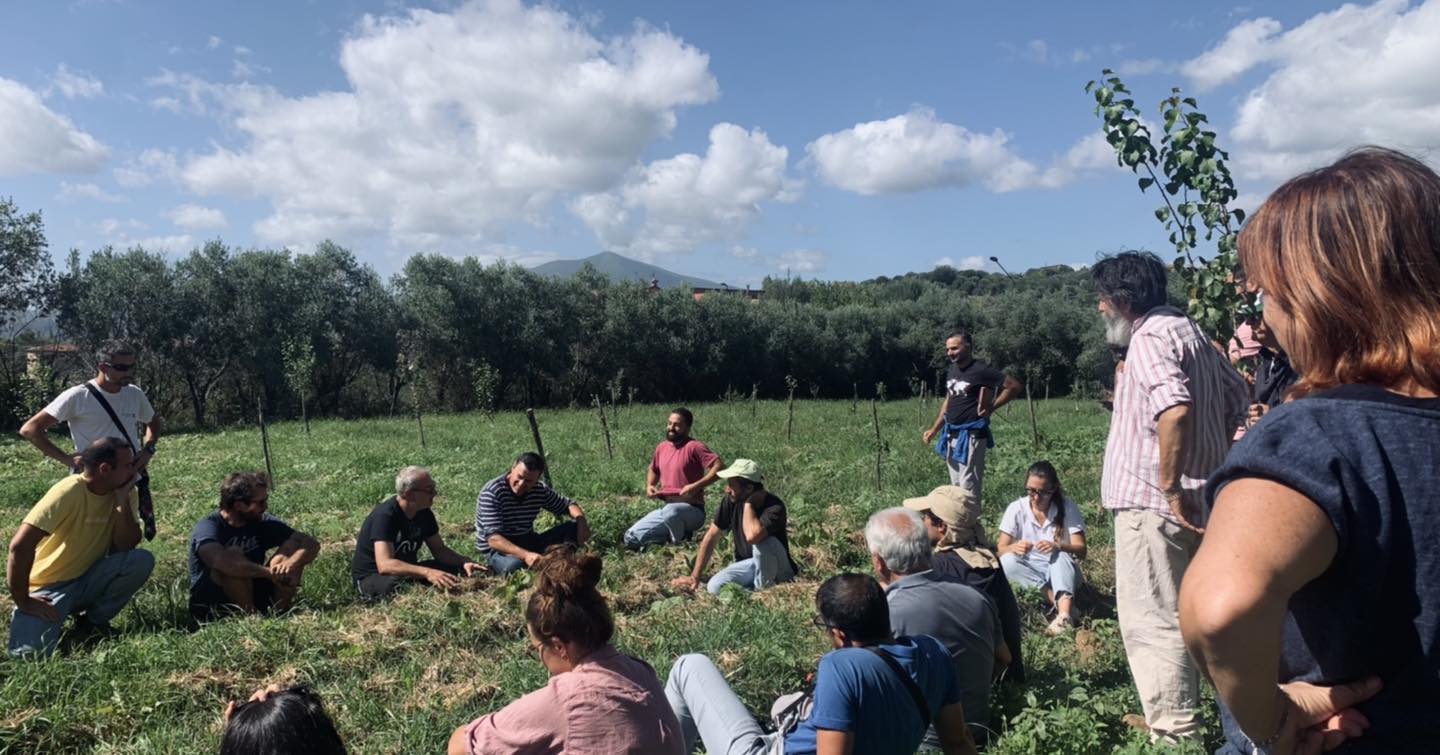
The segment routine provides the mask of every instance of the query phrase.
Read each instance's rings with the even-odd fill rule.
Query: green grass
[[[319,538],[326,548],[308,571],[298,609],[285,617],[233,619],[190,630],[186,605],[186,544],[192,524],[215,507],[220,479],[229,471],[264,468],[256,429],[168,436],[152,468],[160,534],[149,546],[159,561],[151,581],[117,620],[123,636],[41,662],[0,661],[0,752],[185,753],[217,750],[222,706],[269,681],[305,681],[319,689],[354,753],[440,752],[454,728],[543,684],[546,672],[527,654],[522,609],[528,575],[480,579],[462,593],[445,594],[417,585],[378,607],[360,604],[347,574],[356,530],[372,506],[393,491],[393,474],[406,463],[429,466],[442,493],[435,509],[447,541],[460,552],[472,552],[473,501],[483,483],[506,470],[516,453],[532,445],[522,413],[425,417],[427,449],[420,449],[414,420],[315,421],[308,436],[298,422],[271,427],[276,479],[271,512]],[[706,595],[679,597],[667,583],[690,568],[694,546],[625,554],[619,536],[652,505],[641,497],[649,454],[662,435],[667,406],[622,407],[611,425],[616,457],[610,460],[593,410],[539,412],[557,490],[581,502],[592,521],[596,549],[607,558],[603,588],[617,616],[619,646],[648,660],[663,678],[677,654],[703,651],[716,660],[753,711],[767,710],[774,696],[794,689],[828,646],[810,622],[817,583],[839,570],[869,571],[860,531],[868,514],[946,482],[943,464],[918,438],[937,407],[908,399],[880,405],[882,491],[876,491],[874,434],[868,404],[797,402],[793,440],[786,441],[784,402],[697,405],[695,434],[728,460],[749,456],[764,465],[771,488],[789,504],[792,550],[803,571],[798,582],[723,602]],[[1087,517],[1091,545],[1081,603],[1089,628],[1081,637],[1045,638],[1038,597],[1023,597],[1030,684],[996,692],[996,753],[1147,752],[1153,749],[1119,722],[1122,714],[1139,710],[1113,615],[1113,555],[1109,522],[1098,507],[1099,471],[1108,419],[1093,402],[1058,400],[1036,403],[1043,448],[1035,453],[1024,403],[1002,410],[986,474],[984,512],[990,533],[1008,501],[1022,493],[1024,469],[1037,457],[1050,458]],[[7,539],[28,509],[60,475],[60,469],[21,441],[0,442],[0,520]]]

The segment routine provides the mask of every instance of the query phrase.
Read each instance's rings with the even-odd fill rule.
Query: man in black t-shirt
[[[926,444],[936,441],[935,449],[947,462],[951,484],[972,490],[978,501],[981,495],[986,451],[995,444],[989,426],[992,413],[1013,399],[1022,387],[1018,381],[974,357],[971,336],[967,331],[955,330],[946,340],[946,352],[949,362],[946,379],[947,398],[933,425],[921,435]]]
[[[708,591],[717,595],[725,584],[737,584],[748,590],[759,590],[794,578],[797,568],[789,555],[786,510],[783,501],[764,488],[762,470],[756,462],[738,458],[730,467],[717,473],[717,477],[725,480],[726,492],[719,505],[715,517],[700,544],[692,574],[672,580],[672,585],[689,590],[697,589],[706,566],[721,536],[728,530],[733,534],[735,561],[712,577],[707,584]]]
[[[484,570],[483,566],[460,555],[444,544],[436,518],[431,510],[438,492],[436,485],[428,470],[422,467],[410,466],[400,470],[395,480],[396,494],[375,507],[365,520],[357,536],[356,550],[352,562],[352,577],[363,597],[373,599],[389,596],[404,580],[424,581],[443,589],[451,589],[459,584],[459,575],[470,577]],[[419,552],[422,545],[428,548],[433,558],[419,562]]]
[[[300,587],[304,568],[318,555],[321,546],[313,537],[295,530],[281,520],[268,514],[268,480],[263,474],[251,472],[229,474],[222,483],[218,509],[195,524],[189,546],[190,591],[189,600],[192,615],[199,620],[207,620],[226,610],[247,613],[289,609]],[[278,549],[267,562],[266,553],[273,548]]]

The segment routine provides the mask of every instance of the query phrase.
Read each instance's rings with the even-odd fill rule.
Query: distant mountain
[[[580,260],[556,260],[536,266],[534,272],[552,277],[562,278],[574,275],[587,263],[591,264],[596,270],[616,281],[638,281],[647,284],[653,279],[658,281],[660,288],[672,288],[688,285],[694,288],[720,288],[720,283],[676,273],[657,266],[631,259],[612,252],[602,252]]]

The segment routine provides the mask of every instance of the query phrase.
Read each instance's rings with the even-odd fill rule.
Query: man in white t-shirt
[[[109,341],[97,351],[98,374],[93,380],[67,389],[23,425],[19,433],[44,454],[75,472],[81,465],[81,452],[96,440],[108,437],[122,438],[129,442],[135,454],[134,466],[141,475],[141,481],[137,486],[140,500],[138,510],[143,521],[145,539],[154,539],[155,522],[147,469],[150,459],[154,456],[159,433],[159,421],[150,402],[141,389],[133,385],[137,359],[133,350],[119,341]],[[48,429],[61,422],[68,422],[75,449],[73,454],[64,451],[49,439]],[[102,398],[119,421],[118,425],[101,402]]]

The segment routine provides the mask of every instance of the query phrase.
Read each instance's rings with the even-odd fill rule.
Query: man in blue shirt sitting
[[[836,648],[820,658],[809,712],[787,730],[766,735],[711,661],[699,653],[680,657],[672,667],[666,686],[666,695],[681,725],[687,753],[701,740],[707,752],[731,755],[771,755],[864,753],[868,755],[913,755],[932,722],[946,755],[975,754],[975,747],[967,729],[956,676],[947,651],[936,639],[926,636],[893,638],[885,593],[873,577],[843,573],[826,580],[817,593],[818,622]]]

